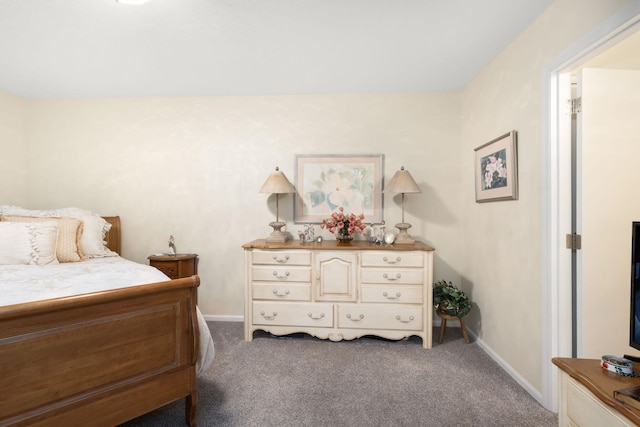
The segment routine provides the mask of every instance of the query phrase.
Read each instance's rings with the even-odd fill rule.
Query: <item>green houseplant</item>
[[[465,293],[450,282],[443,280],[441,280],[433,284],[433,303],[441,313],[448,315],[455,316],[459,318],[463,318],[470,312],[472,305],[471,301]]]

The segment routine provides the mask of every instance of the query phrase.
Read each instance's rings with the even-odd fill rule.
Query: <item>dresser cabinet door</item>
[[[357,256],[355,253],[323,251],[315,254],[315,267],[314,272],[315,276],[315,299],[318,301],[340,301],[345,302],[352,301],[356,301],[357,295],[356,289],[357,281]]]

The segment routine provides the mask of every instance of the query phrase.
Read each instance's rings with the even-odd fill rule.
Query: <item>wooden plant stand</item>
[[[465,343],[469,344],[470,340],[466,328],[464,321],[464,316],[463,318],[459,318],[455,316],[445,314],[439,310],[436,310],[436,314],[441,318],[441,324],[439,336],[438,343],[442,343],[446,327],[447,322],[448,320],[455,321],[459,321],[464,339]]]

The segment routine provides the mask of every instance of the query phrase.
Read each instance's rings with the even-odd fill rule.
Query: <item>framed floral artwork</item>
[[[484,202],[504,200],[518,200],[517,148],[517,132],[513,130],[475,149],[475,186],[476,202]]]
[[[297,155],[295,172],[296,200],[294,204],[294,223],[319,223],[330,216],[332,212],[342,206],[346,211],[357,214],[364,213],[366,223],[380,223],[383,219],[383,200],[382,196],[383,164],[384,155]]]

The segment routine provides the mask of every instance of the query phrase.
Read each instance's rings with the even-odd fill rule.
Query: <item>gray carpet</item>
[[[243,323],[221,322],[208,322],[215,344],[216,358],[207,373],[199,379],[198,425],[202,427],[213,426],[507,426],[557,426],[557,415],[542,407],[474,343],[465,344],[458,328],[448,329],[442,344],[435,342],[431,350],[422,350],[421,339],[414,337],[400,342],[366,337],[352,341],[334,342],[315,339],[304,334],[279,337],[256,331],[252,344],[243,342]],[[184,426],[184,401],[181,400],[124,424],[128,427],[147,426]]]

